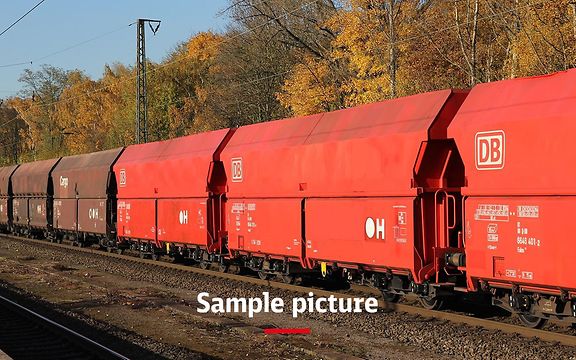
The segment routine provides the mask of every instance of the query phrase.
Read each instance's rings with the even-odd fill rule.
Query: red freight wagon
[[[28,235],[47,234],[52,228],[52,207],[53,185],[51,175],[51,171],[60,159],[59,158],[23,164],[16,169],[11,178],[14,197],[13,200],[13,220],[14,230],[19,233]]]
[[[302,263],[302,267],[295,265],[289,272],[306,267],[302,242],[302,214],[301,209],[302,197],[294,180],[298,178],[298,172],[306,171],[306,165],[298,156],[300,148],[322,115],[318,114],[302,118],[282,120],[240,127],[225,148],[221,156],[227,172],[228,186],[227,217],[228,246],[233,256],[250,254],[257,255],[247,266],[255,270],[259,270],[262,277],[266,276],[265,271],[273,271],[271,262],[263,263],[263,256],[270,256],[282,260],[286,258],[293,262]],[[288,272],[287,264],[283,264],[282,274]]]
[[[6,231],[10,229],[12,218],[12,198],[13,194],[10,179],[11,176],[18,166],[19,165],[12,166],[4,167],[0,168],[0,230]]]
[[[286,271],[286,265],[295,267],[298,262],[307,269],[320,262],[344,268],[356,274],[395,273],[420,283],[427,280],[436,281],[441,269],[439,261],[451,247],[457,247],[455,198],[447,192],[454,191],[464,183],[462,166],[453,142],[446,139],[446,128],[467,94],[446,90],[376,103],[334,112],[243,127],[239,128],[221,155],[229,175],[228,208],[229,249],[247,257],[266,258],[267,262],[252,260],[253,267],[260,265],[263,272]],[[409,284],[405,281],[396,288],[405,290]],[[273,259],[285,261],[280,264]]]
[[[66,236],[74,237],[77,242],[83,244],[89,242],[100,242],[103,246],[114,240],[115,232],[114,222],[116,209],[116,194],[117,190],[116,179],[111,169],[124,148],[118,148],[110,150],[73,156],[63,157],[51,173],[54,180],[54,200],[53,225],[58,237]]]
[[[565,302],[576,295],[576,277],[574,273],[572,250],[574,241],[571,231],[576,210],[576,172],[572,166],[576,161],[573,138],[576,131],[576,69],[551,75],[489,83],[475,86],[449,128],[449,135],[455,139],[464,162],[468,185],[461,190],[466,199],[464,205],[464,238],[466,250],[466,268],[469,289],[508,289],[495,291],[497,303],[533,316],[523,319],[539,326],[539,317],[555,314],[571,315],[569,307],[561,307],[561,298]],[[556,295],[553,301],[548,296],[533,296],[542,293]]]
[[[212,223],[211,219],[223,219],[220,215],[220,204],[223,200],[220,195],[225,189],[220,183],[225,184],[224,172],[219,160],[220,149],[231,136],[232,131],[227,129],[165,141],[136,145],[127,147],[114,166],[114,170],[118,177],[118,200],[117,229],[119,238],[134,243],[139,242],[142,253],[155,255],[167,249],[172,255],[192,256],[193,250],[195,258],[201,255],[201,250],[220,251],[218,240],[219,224]]]

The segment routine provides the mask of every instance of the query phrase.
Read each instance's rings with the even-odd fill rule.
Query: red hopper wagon
[[[221,149],[234,131],[226,129],[166,141],[135,145],[127,147],[114,166],[115,173],[118,178],[118,201],[117,228],[119,240],[137,247],[144,256],[156,257],[161,254],[168,253],[174,256],[191,257],[197,260],[211,260],[211,254],[219,254],[223,251],[219,240],[222,236],[220,223],[224,221],[223,212],[225,175],[219,159]]]
[[[466,96],[466,92],[445,90],[376,103],[339,111],[242,127],[238,129],[221,154],[228,173],[228,224],[229,247],[233,256],[243,257],[246,265],[264,276],[271,274],[286,276],[320,265],[325,273],[342,268],[352,278],[375,284],[385,292],[400,293],[413,289],[431,299],[436,297],[434,284],[456,285],[446,281],[443,258],[450,252],[464,252],[458,238],[459,188],[464,185],[463,166],[453,141],[446,138],[446,128]]]
[[[523,321],[532,326],[539,326],[544,319],[555,317],[560,319],[576,315],[576,282],[571,252],[573,247],[572,228],[576,211],[576,188],[574,164],[576,160],[574,148],[574,135],[576,131],[576,70],[538,77],[510,80],[477,85],[472,90],[449,128],[449,136],[455,139],[465,164],[467,186],[462,188],[464,199],[464,241],[466,249],[466,271],[469,290],[474,291],[481,289],[492,292],[495,303],[512,311],[521,312]]]
[[[120,251],[128,247],[154,259],[161,255],[193,259],[203,267],[217,261],[223,271],[230,263],[256,271],[263,278],[278,276],[289,283],[297,276],[333,276],[379,288],[390,301],[408,293],[416,293],[425,307],[438,308],[445,298],[465,294],[490,298],[494,304],[519,314],[526,325],[538,327],[548,318],[576,322],[576,278],[572,271],[571,232],[576,205],[574,134],[576,130],[576,69],[551,75],[481,84],[468,91],[443,90],[375,103],[344,110],[227,129],[96,153],[0,168],[0,229],[28,236],[69,237],[81,242],[93,242]]]

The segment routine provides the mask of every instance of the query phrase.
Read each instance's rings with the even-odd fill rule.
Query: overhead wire
[[[31,61],[32,62],[38,62],[48,58],[65,52],[75,48],[86,44],[123,30],[132,25],[136,23],[134,22],[130,23],[130,24],[122,26],[110,31],[96,36],[86,40],[80,42],[49,54],[38,58]]]
[[[290,11],[285,12],[261,24],[245,30],[223,40],[217,44],[207,47],[207,49],[213,48],[250,33],[272,22],[292,14],[297,11],[318,2],[320,0],[313,0],[302,5]],[[93,94],[107,89],[116,83],[103,86],[94,90],[88,91],[83,94],[65,99],[57,100],[51,102],[34,105],[32,105],[28,108],[54,105],[58,103],[63,103]],[[161,68],[180,62],[188,58],[193,55],[187,55],[164,64],[162,64],[155,68],[148,71],[149,73],[157,71]],[[17,115],[1,125],[0,126],[5,126],[17,120],[21,116]],[[125,82],[129,80],[133,80],[138,76],[132,76],[120,81],[119,83]]]
[[[70,50],[86,44],[123,30],[132,25],[136,23],[134,22],[117,28],[113,30],[109,31],[88,39],[74,44],[66,47],[62,49],[48,54],[31,60],[20,62],[0,65],[0,68],[5,68],[17,66],[27,65],[31,65],[40,61],[59,54],[66,52]]]
[[[284,13],[261,24],[245,30],[234,35],[226,38],[214,45],[206,47],[206,49],[211,49],[233,40],[250,33],[260,28],[265,26],[271,22],[276,21],[282,18],[319,1],[320,0],[313,0],[302,5],[290,11]],[[105,90],[116,84],[109,84],[73,97],[36,105],[37,106],[46,106],[53,105],[57,103],[67,102]],[[153,73],[161,69],[187,59],[193,55],[191,53],[163,64],[161,64],[152,69],[148,70],[147,73]],[[120,83],[136,79],[138,75],[134,75],[121,80]]]
[[[475,20],[466,21],[461,23],[434,30],[426,34],[399,39],[393,43],[396,44],[418,39],[428,37],[432,34],[454,29],[462,26],[470,24],[474,21],[481,21],[522,9],[541,5],[552,0],[541,0],[540,2],[528,4],[504,11],[493,13],[490,15],[479,17]],[[290,15],[299,10],[318,2],[320,0],[313,0],[290,11],[284,13],[261,24],[229,37],[214,45],[205,48],[208,49],[218,46],[237,38],[245,35],[265,26],[271,22],[276,21],[281,18]],[[51,102],[30,106],[47,106],[59,103],[63,103],[93,94],[104,90],[116,84],[110,84],[84,93],[80,95],[60,100],[56,100]],[[294,71],[293,68],[289,70],[240,83],[232,86],[236,87],[250,84],[285,75]],[[161,68],[166,67],[184,60],[193,55],[190,54],[174,60],[167,63],[161,64],[147,72],[151,73],[157,71]],[[130,80],[134,80],[137,76],[131,76],[125,79],[122,79],[119,83],[125,82]],[[10,123],[17,120],[19,116],[17,116],[3,124],[0,124],[1,127]]]
[[[13,63],[0,65],[0,68],[5,68],[17,66],[27,65],[31,65],[32,63],[32,61],[27,61],[23,62]]]
[[[46,0],[42,0],[29,10],[23,15],[15,21],[9,26],[1,32],[0,31],[0,36],[1,36],[11,29],[14,26],[23,19],[34,10],[44,2]]]

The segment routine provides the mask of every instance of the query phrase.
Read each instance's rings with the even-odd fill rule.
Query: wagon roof
[[[106,198],[108,193],[112,191],[109,187],[109,180],[113,165],[123,150],[123,148],[115,148],[115,149],[78,155],[63,157],[53,171],[52,176],[54,180],[54,194],[55,198]]]
[[[572,165],[576,162],[576,153],[574,149],[576,129],[576,69],[565,71],[543,76],[516,79],[480,84],[473,88],[449,128],[449,136],[454,138],[464,162],[468,186],[461,190],[465,195],[511,195],[576,194],[576,186],[573,180],[576,173]]]
[[[60,158],[45,160],[21,164],[15,171],[12,176],[12,186],[14,195],[24,196],[27,195],[33,195],[46,196],[49,191],[48,184],[49,186],[50,172],[58,162]]]
[[[9,166],[0,168],[0,196],[8,196],[9,194],[9,185],[10,177],[19,165],[12,165],[14,166]]]
[[[246,126],[238,129],[222,153],[227,172],[232,172],[232,163],[241,164],[243,177],[229,183],[231,196],[330,196],[334,195],[345,196],[349,194],[355,196],[382,194],[412,194],[411,181],[416,160],[422,142],[432,139],[446,139],[446,128],[466,95],[465,91],[443,90],[374,103],[337,111]],[[275,186],[262,186],[273,182]]]
[[[218,160],[220,146],[229,133],[230,129],[219,130],[182,137],[169,140],[128,146],[117,161],[114,167],[116,174],[120,177],[118,190],[119,198],[124,197],[175,197],[206,196],[207,180],[212,160]]]

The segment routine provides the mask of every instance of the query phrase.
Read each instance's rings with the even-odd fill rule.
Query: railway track
[[[85,336],[31,310],[3,296],[0,296],[0,349],[14,360],[27,359],[128,359],[128,358],[96,342]]]
[[[0,235],[2,237],[39,245],[65,249],[107,257],[115,258],[124,261],[172,269],[182,272],[198,274],[278,289],[285,290],[299,294],[306,294],[312,290],[317,296],[353,297],[359,294],[381,296],[378,291],[369,287],[353,285],[348,292],[332,291],[290,284],[230,273],[223,272],[161,261],[156,261],[132,256],[106,252],[95,248],[82,248],[64,244],[52,243],[42,240],[24,238],[8,235]],[[402,312],[427,318],[431,318],[479,327],[486,329],[521,335],[528,338],[537,338],[545,341],[557,343],[569,346],[576,346],[576,336],[569,335],[556,332],[529,328],[523,326],[451,312],[424,309],[420,307],[402,303],[392,304],[379,300],[380,307],[393,311]]]

